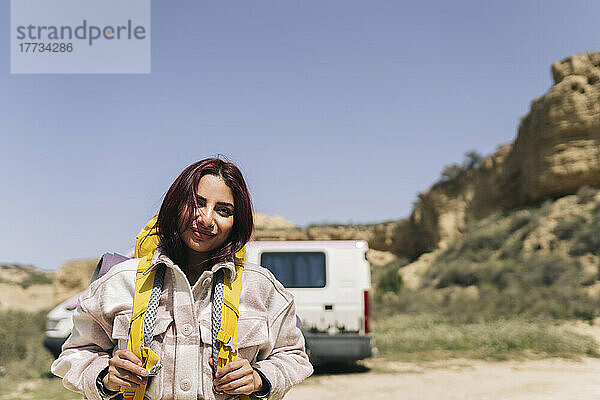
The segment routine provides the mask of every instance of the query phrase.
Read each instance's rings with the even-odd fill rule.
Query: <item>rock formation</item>
[[[289,221],[278,215],[270,217],[265,214],[261,212],[256,211],[253,213],[254,219],[255,229],[260,230],[268,230],[285,229],[296,228],[295,224]]]
[[[521,121],[515,141],[498,149],[495,153],[485,159],[481,167],[466,174],[455,181],[437,185],[421,195],[409,220],[411,228],[419,234],[416,253],[442,246],[460,236],[469,221],[482,218],[497,210],[532,204],[547,199],[574,193],[582,186],[600,186],[600,53],[574,55],[552,65],[554,83],[547,94],[532,101],[530,111]]]

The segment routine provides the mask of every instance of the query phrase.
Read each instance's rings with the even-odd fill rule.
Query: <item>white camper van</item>
[[[247,243],[247,260],[268,268],[285,287],[294,295],[297,313],[306,341],[307,350],[312,363],[356,361],[371,356],[371,336],[369,332],[368,293],[370,286],[370,271],[367,256],[368,244],[364,241],[255,241]],[[59,305],[48,314],[46,335],[44,345],[57,357],[60,352],[61,346],[70,334],[73,326],[72,315],[77,303],[77,295]],[[100,262],[92,281],[98,276],[102,262]],[[112,257],[126,257],[112,254]]]
[[[371,356],[372,349],[369,328],[368,295],[370,287],[370,272],[367,257],[368,244],[364,241],[256,241],[247,243],[247,261],[259,264],[269,269],[284,286],[294,295],[297,315],[300,317],[309,355],[312,363],[354,361]]]

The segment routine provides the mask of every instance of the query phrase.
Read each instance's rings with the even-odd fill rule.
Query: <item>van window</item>
[[[323,252],[265,252],[261,254],[261,265],[269,269],[282,284],[288,288],[320,288],[325,287],[326,280],[325,255]]]

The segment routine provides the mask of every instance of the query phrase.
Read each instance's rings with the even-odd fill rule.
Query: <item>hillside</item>
[[[0,311],[9,310],[15,310],[31,312],[46,310],[78,293],[89,284],[90,277],[97,263],[97,258],[67,262],[56,272],[43,271],[32,266],[20,265],[0,265]]]
[[[517,315],[533,317],[594,319],[599,316],[600,290],[600,190],[584,187],[575,195],[569,195],[534,206],[496,212],[485,218],[467,225],[463,237],[451,242],[444,248],[424,255],[416,261],[406,266],[395,263],[388,264],[375,280],[376,292],[382,307],[398,312],[439,314],[465,321],[511,317]],[[389,281],[392,276],[400,277],[391,288]]]
[[[0,311],[10,309],[14,309],[26,311],[36,311],[48,307],[48,299],[52,299],[53,293],[52,288],[53,274],[36,269],[35,267],[22,265],[0,265]]]

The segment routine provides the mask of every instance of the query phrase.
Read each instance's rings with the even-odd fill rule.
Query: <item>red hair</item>
[[[212,250],[207,258],[216,262],[228,260],[248,242],[254,228],[251,199],[245,181],[241,172],[235,165],[217,158],[209,158],[197,162],[187,167],[176,179],[167,192],[160,209],[157,220],[158,234],[163,251],[178,265],[184,264],[187,247],[180,236],[181,223],[187,224],[193,217],[193,213],[197,206],[196,199],[196,192],[200,179],[205,175],[213,175],[222,178],[231,191],[234,199],[234,223],[228,238],[220,248]]]

